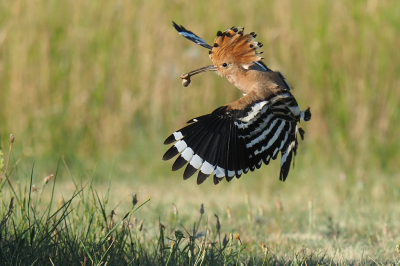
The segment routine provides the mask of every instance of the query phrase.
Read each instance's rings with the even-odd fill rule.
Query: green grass
[[[75,174],[61,157],[52,174],[48,176],[36,172],[34,165],[29,173],[21,171],[19,165],[10,165],[7,171],[1,174],[0,195],[0,265],[317,265],[400,265],[400,254],[396,249],[396,242],[399,238],[400,218],[398,207],[400,192],[395,182],[373,184],[361,182],[349,187],[345,175],[339,176],[340,182],[310,184],[300,187],[288,183],[283,187],[265,187],[260,190],[235,180],[230,184],[223,183],[218,186],[196,186],[192,183],[167,180],[157,183],[144,181],[135,177],[130,180],[122,180],[115,177],[111,168],[107,183],[96,171],[85,177]],[[203,212],[198,205],[204,203]],[[262,247],[264,242],[268,252]],[[44,178],[35,178],[38,174]],[[235,237],[239,233],[240,241]]]
[[[68,198],[56,196],[57,175],[39,189],[31,190],[32,183],[21,184],[12,182],[9,176],[2,181],[0,214],[2,218],[0,227],[1,237],[1,265],[72,265],[173,265],[356,265],[372,265],[376,263],[398,265],[400,258],[395,249],[395,243],[388,240],[388,234],[398,234],[398,222],[393,224],[380,224],[372,220],[364,221],[383,214],[381,210],[371,213],[352,209],[355,213],[344,215],[347,219],[359,221],[347,226],[336,220],[328,210],[323,214],[317,214],[317,221],[313,220],[314,211],[311,200],[308,211],[311,216],[309,221],[302,221],[304,215],[297,211],[288,211],[279,209],[272,211],[252,211],[255,206],[249,202],[243,202],[246,206],[231,208],[231,215],[214,209],[209,211],[206,204],[204,215],[196,208],[182,208],[175,214],[170,203],[156,203],[149,199],[140,200],[137,205],[132,204],[132,198],[122,200],[127,210],[110,202],[111,183],[104,197],[94,188],[92,177],[83,186],[75,184],[76,188]],[[234,209],[239,211],[248,210],[249,215],[235,214]],[[268,249],[268,254],[263,253],[262,246],[263,241]],[[222,225],[218,226],[214,211],[218,214]],[[240,243],[235,235],[240,234]]]

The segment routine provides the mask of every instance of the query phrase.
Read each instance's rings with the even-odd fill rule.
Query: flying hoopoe
[[[191,76],[207,71],[214,71],[219,75],[224,77],[244,93],[243,97],[236,101],[220,107],[209,114],[192,119],[188,121],[189,125],[175,132],[166,139],[164,144],[175,144],[163,155],[163,160],[168,160],[179,154],[172,167],[173,172],[187,165],[183,175],[184,179],[190,178],[198,169],[197,185],[203,183],[212,172],[214,184],[218,184],[224,177],[229,182],[235,175],[238,179],[244,173],[260,168],[263,162],[268,165],[271,159],[275,160],[281,151],[281,159],[280,180],[285,181],[288,175],[292,158],[296,155],[298,145],[297,134],[303,139],[305,131],[296,126],[300,119],[308,122],[311,118],[310,108],[304,111],[300,110],[295,98],[290,92],[291,88],[281,73],[270,69],[262,62],[258,48],[262,47],[261,43],[252,41],[257,36],[254,32],[244,35],[244,28],[233,27],[225,32],[218,31],[213,46],[208,44],[192,32],[172,22],[175,29],[184,37],[210,50],[209,56],[213,64],[181,75],[182,83],[185,87],[189,85]]]

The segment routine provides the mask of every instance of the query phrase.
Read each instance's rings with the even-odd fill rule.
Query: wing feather
[[[173,23],[173,27],[178,31],[178,33],[187,39],[203,47],[211,50],[213,47],[205,42],[204,40],[192,32],[186,29],[182,26],[180,26],[174,22],[171,23]]]
[[[262,163],[268,165],[271,159],[275,160],[281,152],[281,167],[279,178],[283,181],[287,178],[292,160],[296,154],[297,145],[297,125],[301,115],[295,99],[288,91],[263,101],[253,102],[241,107],[236,103],[231,106],[239,106],[235,109],[230,108],[230,105],[219,107],[210,114],[197,117],[189,121],[189,125],[175,132],[166,139],[165,144],[173,144],[162,159],[167,160],[179,154],[173,165],[173,170],[177,170],[187,164],[183,175],[185,180],[199,170],[196,183],[201,184],[213,173],[214,184],[218,184],[224,177],[228,181],[232,180],[235,175],[238,179],[244,173],[261,167]],[[300,130],[302,136],[304,131]]]

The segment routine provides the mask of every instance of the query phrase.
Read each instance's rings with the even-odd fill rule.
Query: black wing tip
[[[198,37],[198,36],[191,31],[186,29],[186,28],[181,25],[176,24],[173,20],[172,22],[174,24],[172,24],[175,29],[176,30],[177,30],[179,34],[182,34],[182,32],[186,32]]]
[[[187,162],[188,164],[188,161],[182,157],[182,155],[178,157],[174,163],[172,167],[172,171],[176,171],[183,167]]]
[[[171,148],[167,150],[167,151],[164,155],[162,159],[165,161],[170,159],[177,155],[178,153],[179,155],[179,153],[178,149],[174,146],[171,147]]]
[[[304,121],[310,121],[312,116],[310,109],[310,107],[308,107],[304,112]]]
[[[281,166],[280,171],[280,178],[279,176],[280,181],[284,182],[286,179],[289,173],[291,162],[294,157],[293,155],[294,151],[291,150],[287,156],[286,159]],[[283,157],[283,154],[282,155]]]
[[[223,177],[222,178],[218,178],[214,173],[213,179],[214,185],[217,185],[222,181]]]
[[[285,180],[286,180],[289,173],[290,167],[290,161],[288,165],[284,165],[286,164],[286,161],[281,167],[279,179],[280,181],[285,182]]]
[[[301,128],[298,129],[301,139],[304,140],[305,131]]]
[[[211,174],[206,174],[201,171],[199,171],[197,179],[197,185],[199,185],[203,183],[208,177]]]
[[[191,177],[198,169],[194,167],[190,164],[188,164],[183,174],[183,179],[185,180]]]
[[[279,180],[281,180],[279,181],[285,182],[285,181],[287,177],[287,175],[285,176],[281,171],[280,176]]]
[[[173,20],[172,23],[172,24],[175,29],[180,33],[180,32],[185,31],[190,32],[187,30],[181,25],[176,24]]]
[[[164,143],[162,144],[167,145],[174,143],[176,140],[173,134],[171,134],[164,142]]]
[[[172,24],[176,31],[177,29],[178,33],[187,39],[203,47],[211,50],[213,47],[208,44],[201,38],[192,32],[193,31],[188,30],[181,25],[176,24],[173,20],[172,23]],[[194,36],[196,38],[188,37],[190,36],[185,36],[185,33],[188,33]]]

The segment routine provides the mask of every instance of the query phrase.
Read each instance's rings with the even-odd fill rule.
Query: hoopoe
[[[172,22],[175,29],[184,37],[210,50],[209,56],[213,64],[181,75],[185,87],[189,85],[191,77],[204,71],[213,71],[224,77],[244,93],[243,97],[236,101],[215,109],[212,113],[189,120],[187,126],[175,132],[166,139],[164,144],[175,144],[163,155],[163,160],[168,160],[179,155],[172,167],[173,172],[187,165],[182,178],[189,179],[198,169],[197,184],[201,184],[213,173],[214,184],[218,184],[224,177],[229,183],[235,175],[238,179],[244,173],[260,168],[263,162],[268,165],[271,159],[275,160],[281,151],[280,180],[285,181],[288,175],[292,159],[296,154],[298,145],[297,134],[303,139],[305,131],[296,126],[300,119],[308,122],[311,118],[310,108],[304,111],[300,111],[297,101],[290,92],[291,88],[281,73],[270,69],[263,63],[257,48],[263,47],[261,43],[252,40],[257,36],[254,32],[244,35],[244,28],[234,27],[224,32],[218,31],[213,46],[208,44],[194,33]]]

